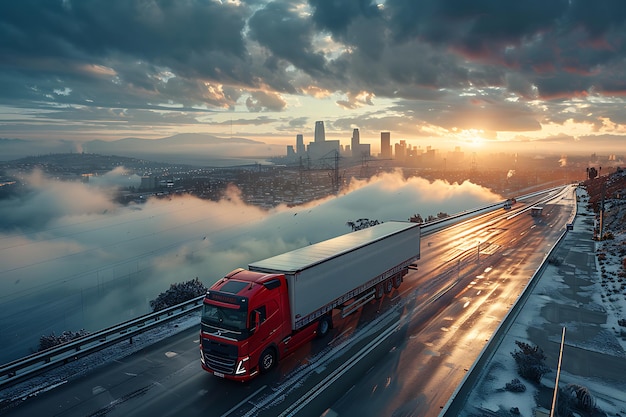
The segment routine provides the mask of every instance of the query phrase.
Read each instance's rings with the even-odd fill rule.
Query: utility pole
[[[605,199],[606,183],[607,182],[603,181],[600,207],[599,222],[599,235],[598,240],[602,240],[603,236],[604,217],[605,207]]]
[[[341,176],[339,174],[339,166],[340,158],[339,151],[335,152],[334,164],[334,168],[335,182],[336,185],[335,194],[339,193]]]
[[[557,405],[558,387],[559,381],[561,368],[563,351],[565,334],[566,329],[567,328],[563,327],[562,332],[562,337],[560,347],[559,357],[556,376],[555,385],[553,396],[552,406],[551,408],[550,417],[553,417]]]

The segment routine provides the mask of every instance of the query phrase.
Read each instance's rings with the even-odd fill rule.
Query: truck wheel
[[[375,287],[375,299],[381,299],[384,295],[384,287],[383,283],[378,283]]]
[[[384,290],[385,294],[389,294],[393,289],[393,282],[392,278],[388,278],[385,282],[384,280]]]
[[[274,348],[266,348],[261,355],[259,362],[260,373],[265,373],[271,370],[275,366],[276,362],[276,354]]]
[[[395,289],[399,288],[403,280],[402,281],[402,276],[400,273],[393,278],[393,285]]]
[[[319,320],[317,330],[317,336],[318,338],[322,338],[326,336],[329,332],[332,327],[332,321],[330,317],[328,316],[324,316]]]

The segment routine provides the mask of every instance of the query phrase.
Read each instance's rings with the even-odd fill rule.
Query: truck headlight
[[[249,360],[249,357],[243,357],[239,362],[236,369],[235,374],[238,375],[246,374],[247,372],[247,364]]]

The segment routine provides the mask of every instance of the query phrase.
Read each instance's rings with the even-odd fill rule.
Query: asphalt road
[[[222,380],[200,370],[197,328],[188,330],[121,360],[102,367],[96,372],[72,381],[24,402],[20,406],[4,412],[8,416],[201,416],[316,416],[353,415],[372,416],[437,415],[464,376],[497,326],[521,292],[568,221],[574,206],[557,197],[544,205],[544,215],[537,220],[524,211],[534,202],[516,204],[511,211],[499,210],[440,232],[422,237],[420,268],[407,275],[402,286],[380,301],[372,302],[345,319],[336,318],[335,327],[328,338],[313,341],[282,361],[276,369],[245,384]]]
[[[545,205],[543,217],[531,218],[526,211],[514,217],[491,216],[479,222],[472,222],[426,239],[422,254],[422,275],[412,276],[418,283],[410,286],[418,289],[426,283],[438,279],[437,259],[448,264],[460,261],[466,266],[473,257],[480,258],[474,271],[461,272],[453,287],[439,299],[425,306],[418,301],[406,305],[406,314],[414,316],[403,331],[399,331],[393,348],[352,387],[346,387],[348,393],[329,407],[326,416],[370,415],[383,416],[437,416],[510,308],[515,302],[572,215],[574,201],[570,191],[565,200],[558,198]],[[456,242],[456,249],[443,256],[429,253],[436,245],[450,247],[449,242]],[[476,247],[469,260],[464,258],[474,242],[482,242],[480,256]],[[438,278],[446,286],[454,279]]]

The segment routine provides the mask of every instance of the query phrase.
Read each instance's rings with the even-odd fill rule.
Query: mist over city
[[[148,301],[174,283],[199,278],[208,286],[231,270],[254,261],[351,231],[345,223],[362,218],[382,221],[407,220],[417,212],[425,217],[442,212],[451,214],[501,200],[501,196],[485,188],[471,183],[451,184],[441,180],[432,182],[418,177],[405,179],[400,172],[386,173],[371,179],[355,181],[339,195],[322,198],[294,207],[283,205],[267,210],[244,203],[236,186],[230,187],[220,201],[205,201],[189,195],[149,199],[143,204],[121,205],[115,202],[112,186],[139,186],[139,177],[126,175],[120,167],[87,183],[53,180],[36,171],[28,176],[29,192],[19,197],[0,200],[1,236],[0,259],[2,266],[0,286],[3,329],[3,350],[33,331],[44,334],[69,328],[86,328],[96,330],[150,311]],[[51,301],[38,307],[43,315],[36,330],[21,320],[25,309],[31,309],[42,297]],[[39,333],[33,333],[29,340],[36,341]]]

